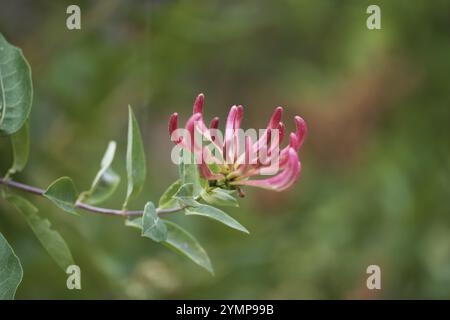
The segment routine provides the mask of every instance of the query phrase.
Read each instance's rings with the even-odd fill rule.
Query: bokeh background
[[[64,213],[43,199],[31,199],[66,239],[82,272],[82,291],[66,290],[66,276],[44,251],[20,215],[6,203],[0,200],[0,228],[23,262],[24,278],[16,298],[103,299],[228,298],[275,299],[305,299],[450,298],[450,151],[449,147],[450,125],[450,1],[289,1],[150,1],[100,0],[96,1],[0,0],[0,30],[10,42],[22,48],[32,67],[35,96],[31,120],[32,148],[29,166],[17,179],[43,188],[61,175],[73,176],[80,191],[89,187],[109,139],[117,140],[119,148],[114,167],[123,177],[120,189],[106,205],[120,208],[125,190],[124,166],[128,104],[133,105],[143,132],[149,169],[145,190],[132,207],[140,209],[148,199],[154,201],[177,176],[177,167],[170,162],[171,143],[165,128],[170,113],[179,111],[183,123],[191,112],[193,99],[200,92],[206,93],[206,115],[225,117],[231,104],[245,105],[244,127],[263,128],[275,105],[285,106],[287,127],[292,130],[295,113],[307,119],[310,134],[300,153],[303,166],[302,178],[289,192],[277,193],[247,189],[247,197],[241,201],[241,208],[227,211],[252,231],[250,237],[203,218],[176,216],[176,220],[193,233],[209,253],[217,274],[213,277],[188,261],[123,226],[123,220],[87,213],[78,218]],[[80,4],[82,12],[82,31],[68,31],[65,26],[67,5]],[[374,263],[382,267],[382,290],[369,291],[366,287],[366,267]],[[381,6],[382,30],[366,29],[366,7],[372,3]],[[3,173],[10,164],[9,141],[3,137],[0,141],[0,167]]]

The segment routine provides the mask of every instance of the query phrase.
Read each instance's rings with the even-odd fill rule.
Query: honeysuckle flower
[[[186,123],[184,130],[178,128],[178,113],[173,113],[169,120],[169,132],[172,140],[178,146],[194,155],[195,162],[198,166],[201,176],[208,181],[210,186],[236,190],[242,195],[241,186],[251,186],[278,191],[282,191],[292,186],[299,177],[301,170],[301,164],[298,156],[298,152],[304,141],[307,134],[307,127],[305,121],[299,116],[294,116],[296,131],[289,134],[289,144],[280,150],[280,145],[285,135],[285,126],[281,120],[283,111],[283,107],[276,107],[265,129],[260,130],[259,140],[243,133],[241,126],[244,108],[240,105],[231,107],[225,125],[225,134],[223,135],[218,131],[219,121],[218,117],[213,118],[207,127],[203,118],[204,94],[199,94],[195,100],[193,107],[193,113]],[[266,175],[269,171],[273,176],[261,179],[260,176]]]

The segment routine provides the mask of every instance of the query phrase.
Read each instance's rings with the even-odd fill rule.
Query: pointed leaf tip
[[[162,243],[177,253],[182,255],[186,257],[198,265],[205,269],[212,275],[214,275],[213,268],[210,259],[208,255],[204,249],[192,235],[178,225],[174,223],[169,221],[165,221],[167,228],[167,239]]]
[[[127,188],[127,195],[123,207],[126,208],[130,200],[136,197],[142,191],[146,176],[146,161],[143,142],[138,123],[130,105],[129,109],[128,132],[127,143],[126,166],[128,183]]]

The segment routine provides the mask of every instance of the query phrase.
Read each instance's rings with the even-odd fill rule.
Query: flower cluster
[[[280,144],[285,135],[285,127],[281,119],[283,111],[283,107],[277,107],[274,111],[266,128],[260,131],[259,139],[253,138],[249,135],[243,134],[240,128],[243,117],[243,109],[241,105],[231,107],[226,122],[225,133],[223,137],[218,129],[219,118],[213,118],[208,128],[204,122],[203,117],[204,94],[199,94],[196,99],[193,108],[193,114],[187,122],[184,129],[178,129],[178,113],[173,113],[169,120],[169,132],[171,139],[180,148],[193,154],[202,177],[207,180],[211,186],[216,186],[226,189],[234,189],[241,191],[240,186],[253,186],[278,191],[284,190],[293,185],[298,178],[301,170],[301,166],[298,156],[298,152],[304,141],[307,133],[307,127],[305,121],[299,116],[294,117],[296,131],[289,134],[289,144],[280,150]],[[256,177],[269,174],[267,172],[275,175],[262,179],[253,179]]]

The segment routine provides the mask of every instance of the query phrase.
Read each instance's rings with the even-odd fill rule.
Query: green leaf
[[[68,213],[77,214],[75,205],[77,197],[77,192],[74,185],[72,180],[68,177],[61,177],[52,183],[45,192],[44,195],[56,205]]]
[[[173,197],[182,185],[181,180],[176,180],[173,184],[169,186],[161,197],[159,201],[159,203],[158,207],[161,208],[169,208],[175,206],[177,202]]]
[[[0,232],[0,300],[10,300],[14,299],[15,294],[18,287],[22,280],[23,274],[23,270],[19,259],[7,241]]]
[[[144,213],[142,219],[142,236],[149,238],[157,242],[163,241],[167,239],[167,229],[165,223],[160,219],[152,202],[148,202],[144,209]]]
[[[11,141],[13,153],[13,162],[12,166],[8,171],[7,175],[8,177],[18,172],[22,171],[25,167],[28,160],[29,152],[29,128],[28,121],[26,121],[19,131],[11,135]]]
[[[100,203],[106,200],[111,197],[116,190],[120,182],[120,176],[116,172],[111,169],[107,169],[102,175],[95,188],[91,190],[89,195],[84,202],[88,204],[95,205]]]
[[[179,201],[184,205],[189,206],[196,206],[200,204],[194,199],[193,195],[194,191],[194,187],[192,183],[186,183],[188,184],[183,184],[175,194],[173,198]]]
[[[31,70],[20,49],[8,43],[1,33],[0,36],[0,133],[10,135],[18,131],[24,124],[29,115],[31,109],[33,93],[31,75]]]
[[[222,189],[218,188],[213,188],[215,189],[207,190],[203,189],[201,193],[201,197],[208,203],[214,205],[221,206],[225,206],[238,207],[239,205],[238,201],[237,200],[233,195],[226,191]]]
[[[214,274],[211,262],[206,252],[203,248],[193,236],[176,224],[169,221],[165,221],[167,229],[167,239],[161,243],[165,245],[176,252],[188,258],[198,265],[202,267],[212,274]]]
[[[145,181],[146,173],[146,162],[143,143],[138,123],[130,105],[129,108],[128,140],[127,145],[126,165],[128,182],[127,195],[123,207],[126,208],[130,200],[138,195],[142,189]]]
[[[220,222],[232,228],[243,232],[248,234],[249,232],[248,230],[233,218],[221,210],[217,208],[207,205],[200,204],[199,206],[186,208],[185,211],[186,215],[198,215],[206,217]]]
[[[127,226],[139,229],[140,230],[144,229],[143,228],[143,218],[141,217],[137,217],[139,218],[130,219],[126,219],[125,222],[125,226]]]
[[[209,258],[205,250],[204,250],[193,236],[179,226],[172,222],[165,220],[163,221],[167,230],[166,239],[160,242],[164,245],[179,254],[188,258],[208,271],[213,275],[213,269]],[[124,225],[143,230],[143,217],[139,217],[134,219],[127,219]]]
[[[80,201],[93,205],[103,202],[111,196],[117,188],[119,184],[120,180],[120,176],[116,172],[111,169],[111,165],[114,159],[116,148],[116,142],[112,140],[109,144],[101,162],[100,169],[97,174],[91,186],[90,190],[82,193],[80,197]]]
[[[180,178],[183,184],[189,184],[189,183],[193,185],[193,196],[196,197],[200,195],[202,188],[198,171],[197,165],[195,164],[193,154],[185,150],[183,150],[181,155],[182,159],[179,169],[180,174]],[[185,164],[183,161],[183,153],[185,152],[190,153],[187,155],[191,157],[191,159],[190,164]]]
[[[38,210],[27,200],[21,197],[13,195],[9,195],[7,198],[17,209],[23,213],[29,225],[37,238],[49,254],[55,261],[61,269],[65,272],[68,266],[73,265],[74,263],[70,250],[65,241],[59,233],[51,228],[51,223],[46,219],[41,218],[38,214]]]

